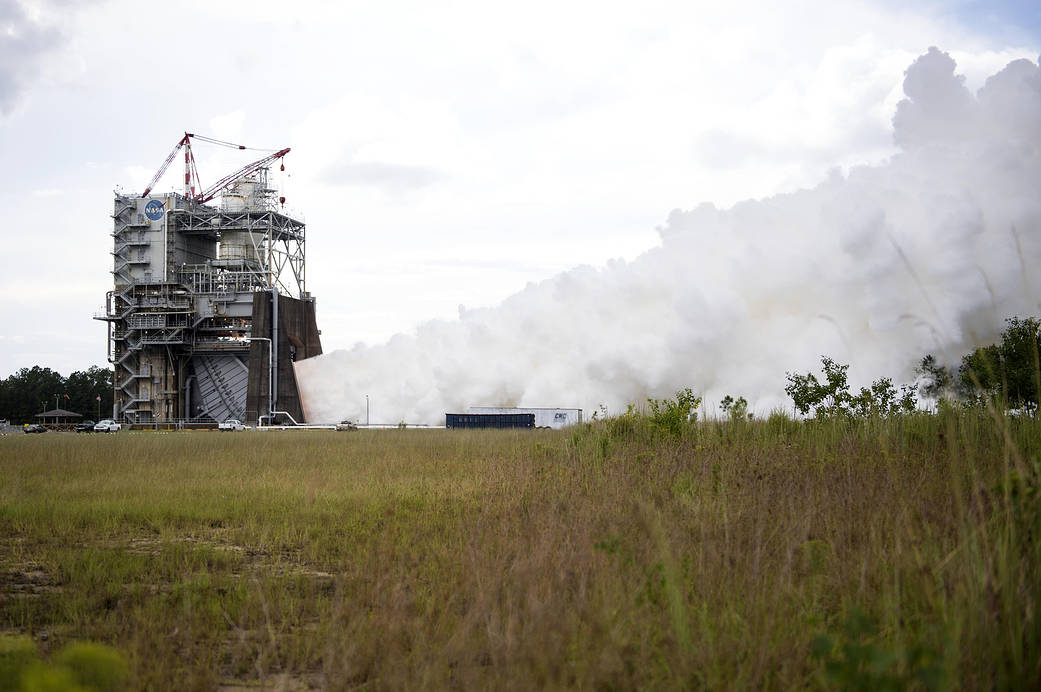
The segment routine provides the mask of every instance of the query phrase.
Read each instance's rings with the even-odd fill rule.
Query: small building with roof
[[[82,414],[72,412],[62,409],[56,409],[47,411],[34,415],[38,422],[47,427],[67,427],[75,425],[83,418]]]

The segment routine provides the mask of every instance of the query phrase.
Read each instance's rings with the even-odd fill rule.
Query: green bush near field
[[[255,433],[224,436],[208,433],[10,436],[0,439],[0,631],[31,645],[39,665],[70,671],[66,646],[84,641],[111,648],[125,664],[124,688],[210,689],[223,685],[264,685],[286,689],[515,688],[1029,688],[1041,685],[1041,421],[974,410],[798,421],[778,412],[763,420],[696,421],[694,395],[652,409],[559,431],[387,431]]]
[[[49,662],[41,660],[35,643],[28,635],[0,635],[0,692],[115,692],[124,686],[127,676],[127,666],[120,654],[109,647],[89,642],[78,642],[69,644]]]

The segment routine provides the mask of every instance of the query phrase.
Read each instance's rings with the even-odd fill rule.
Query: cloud
[[[972,137],[978,128],[975,118],[976,105],[973,97],[964,85],[964,77],[955,73],[956,64],[949,54],[940,51],[935,47],[931,47],[928,53],[918,58],[905,72],[904,91],[908,98],[899,103],[894,120],[894,141],[903,148],[908,149],[940,141],[951,141]]]
[[[246,116],[246,112],[240,108],[232,112],[212,117],[209,122],[210,128],[210,136],[221,139],[233,141],[236,143],[242,138]]]
[[[1032,61],[1021,59],[1010,63],[1006,69],[988,79],[978,94],[984,112],[981,116],[987,125],[1011,136],[1019,136],[1021,145],[1036,149],[1041,143],[1041,75]]]
[[[325,168],[322,175],[326,183],[334,185],[354,185],[374,187],[395,194],[415,190],[434,184],[446,177],[443,173],[432,167],[395,164],[375,162],[336,163]]]
[[[715,168],[730,168],[743,166],[748,160],[761,156],[765,152],[766,148],[762,143],[747,135],[742,135],[722,129],[711,129],[698,136],[695,143],[695,154],[705,165]]]
[[[930,351],[947,360],[1001,332],[1003,316],[1038,312],[1036,281],[1028,269],[1041,263],[1041,204],[1035,190],[1041,171],[1035,116],[1041,106],[1041,68],[1029,61],[1015,61],[990,78],[976,96],[966,90],[949,55],[932,49],[908,67],[892,132],[901,150],[883,165],[854,167],[846,176],[836,171],[817,187],[719,209],[710,204],[672,212],[660,230],[661,244],[631,262],[615,261],[600,268],[582,267],[530,286],[493,308],[461,311],[459,319],[426,322],[412,335],[397,335],[384,344],[337,351],[295,365],[312,420],[329,421],[359,416],[368,393],[381,422],[439,422],[444,413],[475,405],[577,406],[590,410],[604,403],[611,411],[691,385],[713,403],[725,394],[744,395],[762,411],[788,402],[783,394],[784,372],[816,368],[822,353],[853,364],[851,378],[862,383],[882,375],[908,380],[916,360]]]
[[[935,5],[808,0],[797,13],[775,3],[656,2],[639,4],[532,2],[514,5],[481,2],[388,4],[305,0],[294,4],[289,23],[284,2],[256,0],[245,14],[237,4],[190,0],[179,14],[193,17],[190,31],[178,33],[176,50],[157,49],[154,28],[171,25],[164,4],[112,0],[0,0],[2,44],[0,126],[7,229],[30,228],[43,218],[32,190],[63,189],[61,214],[48,214],[39,252],[68,248],[61,270],[93,273],[100,287],[39,312],[11,306],[6,320],[28,334],[56,320],[95,335],[90,349],[69,346],[63,358],[70,367],[105,357],[104,325],[89,320],[111,282],[105,217],[114,185],[139,193],[185,129],[236,141],[211,129],[210,119],[242,110],[242,144],[293,149],[276,181],[308,222],[308,289],[318,296],[326,345],[380,342],[431,317],[453,318],[458,304],[489,305],[563,268],[621,256],[631,259],[658,241],[654,230],[669,209],[709,199],[721,206],[817,184],[830,168],[882,161],[895,152],[890,121],[901,95],[900,74],[927,45],[949,46],[971,91],[1014,58],[1038,56],[1037,32],[1015,41],[991,40],[972,25],[937,20]],[[327,184],[321,174],[344,162],[424,168],[444,176],[422,187]],[[755,145],[740,164],[710,169],[696,152],[700,134],[713,129]],[[200,144],[197,152],[204,184],[258,156]],[[421,270],[424,263],[443,258],[506,258],[517,271]],[[48,281],[15,253],[5,263],[29,295]],[[158,189],[180,189],[176,162]],[[0,366],[26,365],[0,348]],[[396,274],[394,261],[421,267],[414,274]],[[359,276],[344,268],[345,258],[371,270]],[[21,40],[48,31],[53,44]],[[18,23],[19,49],[5,32]],[[167,97],[148,97],[158,87]]]
[[[40,63],[46,55],[57,47],[61,36],[59,31],[33,18],[17,0],[9,0],[0,4],[0,115],[8,115],[14,110],[27,88],[40,73]]]

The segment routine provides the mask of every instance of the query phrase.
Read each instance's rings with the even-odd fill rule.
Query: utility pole
[[[366,427],[370,426],[369,425],[369,395],[365,394],[366,402]]]

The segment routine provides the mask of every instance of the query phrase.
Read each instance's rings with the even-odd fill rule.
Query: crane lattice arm
[[[238,179],[250,175],[268,164],[285,156],[290,150],[290,148],[285,148],[268,156],[253,162],[234,172],[225,176],[205,190],[194,196],[195,201],[202,203],[210,201],[222,190]]]
[[[185,162],[184,193],[185,197],[201,203],[209,202],[223,189],[240,178],[251,174],[270,163],[285,156],[291,149],[286,148],[253,162],[234,172],[225,176],[205,190],[196,194],[193,180],[198,183],[199,177],[190,140],[194,138],[210,143],[242,150],[248,147],[191,133],[185,132],[156,173],[141,196],[146,197],[166,171],[181,149],[185,148]]]
[[[147,196],[154,186],[163,175],[182,147],[188,145],[190,149],[189,138],[195,135],[185,132],[184,136],[181,138],[165,160],[147,186],[141,196]]]

